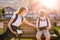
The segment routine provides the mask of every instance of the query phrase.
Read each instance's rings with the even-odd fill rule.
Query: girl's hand
[[[16,35],[17,33],[18,32],[13,32],[15,31],[11,32]]]

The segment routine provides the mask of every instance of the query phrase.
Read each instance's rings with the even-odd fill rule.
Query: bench
[[[23,34],[22,34],[21,38],[35,38],[36,35],[36,29],[34,27],[30,27],[30,26],[24,24],[22,24],[20,28],[23,31]],[[55,35],[53,29],[50,30],[50,34],[51,34],[51,40],[56,40],[57,39],[57,35],[56,34]],[[29,22],[32,22],[33,24],[35,24],[35,20],[31,21],[32,19],[28,19]],[[8,21],[6,21],[4,23],[5,28],[8,22]],[[43,39],[45,38],[42,36]],[[5,29],[6,29],[6,28]]]
[[[23,31],[23,33],[21,37],[24,38],[35,38],[36,36],[36,31],[34,27],[20,27]],[[51,36],[50,34],[51,38],[51,40],[56,40],[57,39],[57,35],[53,33],[55,32],[51,29],[50,32]],[[42,36],[42,39],[44,39],[44,36]]]

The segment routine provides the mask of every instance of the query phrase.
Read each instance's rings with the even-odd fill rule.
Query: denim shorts
[[[7,26],[7,29],[5,33],[6,37],[12,38],[13,37],[20,37],[21,35],[22,34],[17,34],[17,36],[11,32],[9,28]],[[12,26],[10,27],[14,30],[13,31],[17,32],[17,30],[16,26]]]
[[[37,36],[38,34],[41,38],[42,34],[46,37],[51,35],[50,34],[48,30],[40,30],[42,31],[38,31],[37,34]]]

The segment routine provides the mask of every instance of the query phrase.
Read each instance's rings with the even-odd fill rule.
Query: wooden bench
[[[23,32],[22,36],[21,36],[22,38],[35,38],[36,37],[36,29],[33,27],[24,24],[22,24],[22,26],[20,28]],[[57,37],[57,35],[55,35],[53,29],[50,30],[50,34],[51,34],[51,40],[56,40]],[[31,21],[32,19],[27,19],[28,21],[32,23],[35,24],[35,21],[33,20],[33,21]],[[7,24],[8,22],[7,20],[4,22],[4,25],[6,27]],[[42,38],[44,38],[43,36]],[[6,28],[5,28],[6,29]]]
[[[33,27],[21,27],[21,28],[23,31],[23,33],[21,37],[26,38],[35,38],[36,37],[36,33],[37,33],[35,28]],[[50,34],[51,38],[51,40],[56,40],[57,39],[57,35],[53,33],[55,32],[51,29],[50,32],[51,36]],[[44,38],[43,35],[42,38]]]

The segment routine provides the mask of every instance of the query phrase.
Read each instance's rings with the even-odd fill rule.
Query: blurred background
[[[18,9],[19,7],[25,6],[25,7],[28,7],[29,11],[27,15],[26,18],[30,22],[34,24],[36,24],[36,19],[38,18],[38,12],[39,12],[39,10],[44,9],[46,10],[46,13],[48,16],[50,18],[51,24],[52,25],[52,29],[50,30],[50,32],[52,34],[52,39],[51,40],[59,40],[60,39],[60,0],[0,0],[0,35],[3,35],[6,32],[6,29],[7,29],[7,24],[12,15],[14,14],[15,11]],[[23,30],[24,34],[22,36],[23,37],[21,40],[29,40],[30,38],[31,40],[37,40],[35,39],[36,29],[34,27],[31,27],[30,26],[28,27],[28,25],[22,24],[20,28],[21,28],[21,30]],[[26,39],[23,39],[23,38],[26,38]],[[7,39],[7,38],[4,38]],[[28,39],[27,39],[28,38]],[[32,38],[32,39],[31,38]]]

